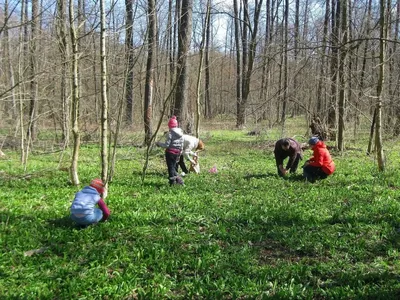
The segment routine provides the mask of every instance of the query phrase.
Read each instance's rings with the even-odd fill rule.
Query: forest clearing
[[[118,147],[115,171],[106,200],[111,212],[110,220],[84,229],[77,228],[69,218],[69,206],[78,187],[71,184],[68,173],[62,166],[58,168],[59,152],[37,152],[30,155],[27,172],[23,171],[17,152],[3,150],[7,156],[0,158],[0,197],[1,201],[0,226],[0,296],[5,299],[219,299],[270,298],[290,299],[398,299],[400,292],[399,272],[400,220],[399,210],[400,168],[399,142],[385,141],[387,165],[385,172],[379,172],[374,157],[364,154],[368,139],[361,138],[344,153],[331,149],[338,170],[327,179],[313,184],[304,181],[300,171],[283,179],[277,175],[272,151],[274,142],[279,136],[279,130],[272,128],[254,136],[243,130],[234,130],[227,127],[201,132],[207,148],[199,157],[202,170],[200,174],[189,173],[185,178],[185,186],[168,186],[163,151],[155,147],[150,153],[149,165],[143,183],[141,179],[146,148],[126,144]],[[79,170],[84,185],[101,172],[98,144],[84,143],[80,151]],[[301,136],[306,130],[303,119],[288,121],[289,136]],[[218,173],[207,172],[215,165]],[[65,155],[66,163],[71,158]],[[305,150],[306,157],[311,150]]]

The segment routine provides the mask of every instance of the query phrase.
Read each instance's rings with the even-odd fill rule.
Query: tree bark
[[[177,87],[175,97],[175,102],[173,114],[177,117],[181,127],[184,127],[186,120],[184,120],[184,115],[186,103],[188,96],[189,70],[189,59],[188,54],[189,54],[192,31],[192,22],[193,0],[181,0],[181,11],[179,23],[178,42],[178,54],[177,63],[178,67],[177,74]]]
[[[387,9],[390,8],[390,0],[388,0],[388,4],[385,3],[385,0],[380,0],[380,17],[379,21],[380,29],[379,54],[379,77],[377,87],[376,114],[375,139],[375,144],[378,166],[379,171],[385,171],[385,161],[383,149],[382,132],[382,102],[383,90],[385,79],[386,39],[387,41],[387,25],[385,22],[385,16],[389,16]]]
[[[156,13],[156,5],[155,0],[148,0],[148,11],[147,15],[148,19],[148,33],[147,44],[148,46],[147,57],[146,76],[144,104],[144,118],[145,140],[145,144],[149,145],[152,135],[152,121],[153,99],[154,77],[154,64],[156,53],[157,34]]]
[[[101,108],[102,113],[101,122],[101,164],[102,166],[101,175],[103,182],[105,182],[107,187],[108,177],[108,130],[108,108],[107,85],[107,68],[106,45],[105,46],[106,30],[105,7],[104,0],[100,0],[100,12],[101,16],[100,29],[100,50],[101,72],[101,94],[102,104]]]
[[[74,22],[75,18],[74,7],[74,0],[69,0],[69,22],[71,43],[72,53],[72,93],[71,112],[72,116],[71,119],[72,123],[73,143],[73,149],[71,165],[70,170],[71,182],[75,185],[79,185],[78,164],[80,145],[79,113],[80,91],[79,80],[78,75],[79,53],[75,26]]]
[[[129,125],[131,125],[133,121],[133,115],[132,117],[133,109],[133,84],[134,72],[133,68],[134,64],[134,56],[133,33],[133,0],[125,0],[126,17],[126,21],[125,34],[126,36],[125,40],[126,62],[128,66],[128,72],[125,78],[126,81],[125,86],[126,107],[125,122]]]

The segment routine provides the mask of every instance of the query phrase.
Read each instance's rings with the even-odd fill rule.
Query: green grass
[[[18,153],[5,153],[9,156],[0,160],[0,299],[7,299],[233,299],[261,299],[269,297],[277,299],[398,299],[400,295],[400,201],[399,146],[393,142],[386,153],[388,165],[385,173],[379,173],[373,157],[364,156],[366,145],[359,145],[341,155],[333,152],[338,171],[326,180],[312,184],[304,182],[299,174],[284,180],[276,175],[272,146],[277,134],[267,133],[258,137],[247,136],[245,131],[222,130],[203,133],[207,148],[200,158],[202,174],[185,176],[185,187],[169,187],[162,149],[153,149],[145,182],[140,180],[145,150],[126,146],[119,148],[115,175],[106,200],[112,212],[111,220],[79,231],[68,218],[68,209],[78,188],[70,186],[67,172],[56,170],[59,154],[31,154],[27,175],[18,164]],[[82,146],[79,164],[79,175],[83,184],[100,175],[99,148],[92,146]],[[43,249],[41,253],[25,256],[26,250]],[[216,175],[207,172],[214,164],[219,171]],[[69,154],[63,166],[68,166]]]

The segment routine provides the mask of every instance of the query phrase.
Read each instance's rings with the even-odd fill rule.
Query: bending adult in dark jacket
[[[290,171],[290,173],[295,173],[297,169],[299,162],[302,158],[302,152],[301,145],[295,140],[291,138],[285,138],[278,140],[275,144],[274,154],[278,173],[281,177],[285,175]],[[283,166],[284,161],[288,157],[290,157],[285,169]]]
[[[303,168],[303,176],[310,182],[314,182],[319,179],[325,179],[335,171],[335,165],[327,148],[325,144],[316,137],[312,137],[309,141],[310,146],[313,151],[313,155],[305,164]]]

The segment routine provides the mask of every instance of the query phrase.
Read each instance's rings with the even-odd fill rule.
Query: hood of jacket
[[[177,127],[175,128],[170,129],[170,131],[174,138],[175,137],[179,138],[182,137],[184,135],[183,130],[180,128]]]

